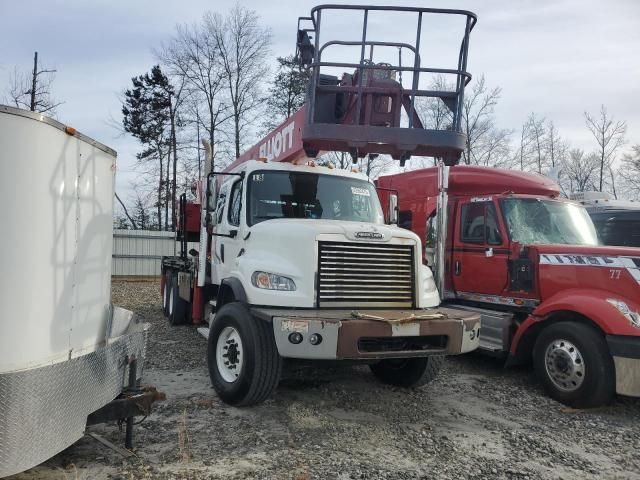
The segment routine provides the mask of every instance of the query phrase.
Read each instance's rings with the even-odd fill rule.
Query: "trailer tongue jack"
[[[119,425],[125,424],[125,447],[130,450],[133,449],[133,427],[135,426],[134,419],[137,415],[146,418],[151,412],[153,403],[157,401],[162,401],[166,399],[166,395],[152,386],[139,386],[137,380],[137,361],[134,355],[126,359],[129,368],[128,377],[128,385],[118,397],[98,410],[89,415],[87,419],[87,426],[110,422],[117,421]]]

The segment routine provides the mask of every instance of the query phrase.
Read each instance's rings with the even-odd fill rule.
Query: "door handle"
[[[220,250],[220,255],[221,263],[224,263],[224,243],[221,243]]]
[[[493,249],[494,248],[490,247],[485,249],[485,257],[490,258],[488,257],[493,257],[494,254]]]
[[[456,261],[455,264],[455,275],[457,275],[457,276],[461,274],[461,265],[460,261]]]

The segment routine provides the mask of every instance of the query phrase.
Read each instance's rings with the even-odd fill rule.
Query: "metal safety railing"
[[[461,121],[465,87],[472,78],[470,73],[466,71],[470,34],[478,19],[472,12],[463,10],[408,7],[354,5],[321,5],[311,9],[311,16],[298,18],[298,27],[297,58],[310,72],[310,82],[307,103],[307,124],[317,123],[316,110],[318,95],[330,93],[346,93],[353,94],[355,98],[355,115],[356,123],[360,124],[364,94],[385,94],[382,90],[366,86],[364,80],[369,75],[374,75],[380,72],[397,72],[401,79],[403,73],[412,75],[411,87],[406,88],[400,84],[403,98],[410,100],[404,105],[407,111],[409,128],[424,128],[416,113],[416,100],[421,97],[441,99],[451,112],[451,125],[447,128],[456,132],[461,132]],[[437,68],[424,65],[421,56],[421,41],[428,17],[441,15],[460,16],[464,22],[464,29],[460,43],[456,68]],[[383,41],[369,28],[370,12],[389,12],[388,22],[393,23],[392,13],[402,12],[406,21],[407,14],[414,14],[416,28],[413,42]],[[332,11],[331,15],[347,12],[361,12],[362,17],[361,26],[350,24],[356,29],[361,29],[361,40],[323,39],[322,25],[323,21],[328,11]],[[354,85],[332,84],[322,81],[320,72],[332,67],[351,69],[356,72],[357,80]],[[451,90],[420,88],[420,74],[441,74],[455,77],[455,89]],[[358,62],[327,61],[323,58],[329,48],[338,46],[360,47]],[[398,61],[393,63],[373,63],[374,48],[391,47],[398,49]],[[402,53],[403,49],[413,55],[413,64],[402,65]]]

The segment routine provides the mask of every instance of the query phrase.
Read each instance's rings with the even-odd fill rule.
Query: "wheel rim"
[[[173,312],[174,303],[174,299],[173,290],[169,296],[169,301],[168,310],[170,316]]]
[[[242,369],[244,353],[242,347],[242,340],[237,330],[232,327],[225,327],[220,333],[218,337],[216,349],[216,364],[221,377],[227,382],[232,383],[236,381]]]
[[[561,390],[567,392],[572,392],[580,388],[584,380],[585,374],[585,367],[583,357],[578,348],[572,343],[563,339],[556,339],[549,344],[545,352],[545,365],[547,374],[555,386]]]

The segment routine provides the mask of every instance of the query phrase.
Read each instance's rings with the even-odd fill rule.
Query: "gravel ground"
[[[206,366],[206,341],[191,327],[169,327],[161,312],[158,284],[117,282],[113,286],[113,302],[133,310],[152,324],[144,380],[165,392],[168,396],[136,430],[136,457],[127,460],[87,436],[44,464],[12,479],[242,479],[246,478],[303,480],[316,479],[443,479],[640,478],[640,400],[619,398],[608,408],[574,411],[546,397],[536,382],[530,369],[504,370],[500,361],[475,354],[449,358],[439,378],[422,389],[409,391],[378,384],[366,367],[316,368],[288,365],[276,395],[261,406],[239,409],[222,404],[211,389]],[[124,436],[114,424],[88,429],[120,445]]]

